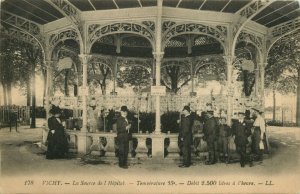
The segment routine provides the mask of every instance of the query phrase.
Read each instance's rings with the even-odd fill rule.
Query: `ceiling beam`
[[[143,8],[141,1],[139,0],[137,0],[141,8],[142,6]]]
[[[31,3],[26,0],[22,0],[27,3],[31,6],[35,7],[41,11],[43,11],[43,12],[48,14],[57,19],[58,19],[60,18],[47,11]]]
[[[116,0],[112,0],[117,9],[119,9],[119,7],[115,1]]]
[[[279,8],[274,10],[271,12],[270,12],[267,14],[263,16],[262,16],[255,20],[256,21],[258,21],[268,16],[273,13],[282,9],[285,7],[290,5],[291,4],[296,2],[297,1],[293,1]]]
[[[9,3],[9,1],[7,1],[7,3],[16,8],[33,16],[39,19],[40,20],[45,22],[48,23],[49,21],[42,18],[34,14],[33,13],[26,10],[20,7],[15,4]]]
[[[293,32],[295,30],[300,29],[300,16],[294,19],[283,23],[275,26],[269,29],[269,31],[272,37],[277,37],[287,33]]]
[[[10,12],[3,10],[1,10],[1,21],[5,23],[15,27],[33,36],[39,36],[41,32],[41,25],[37,23],[20,16],[14,14]]]
[[[205,4],[207,0],[203,0],[205,1],[200,5],[199,10],[201,10],[204,5]]]
[[[88,0],[89,4],[92,6],[95,11],[97,10],[91,1],[92,0]]]
[[[290,12],[279,17],[272,20],[267,23],[263,24],[266,25],[267,25],[273,22],[278,20],[279,19],[284,18],[282,17],[286,17],[290,14],[296,11],[299,11],[300,9],[300,8],[298,8]]]
[[[179,6],[182,1],[183,0],[179,0],[176,6],[177,9]]]
[[[229,0],[226,4],[221,10],[220,12],[223,12],[226,7],[230,4],[232,0]]]

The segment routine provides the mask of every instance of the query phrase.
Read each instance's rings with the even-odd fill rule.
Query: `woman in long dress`
[[[49,159],[64,158],[66,155],[68,151],[68,143],[66,135],[64,129],[64,127],[61,122],[60,118],[61,114],[61,110],[59,107],[53,106],[50,112],[52,115],[48,120],[48,126],[49,130],[47,139],[48,145],[47,149],[46,158]]]

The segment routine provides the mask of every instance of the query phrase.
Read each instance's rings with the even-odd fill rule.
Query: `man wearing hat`
[[[128,112],[127,106],[122,106],[120,112],[121,112],[121,116],[118,118],[116,123],[117,127],[117,139],[119,147],[119,151],[118,155],[119,159],[119,167],[124,168],[128,168],[127,164],[127,160],[129,149],[129,131],[131,127],[131,124],[129,123],[127,118]]]
[[[245,167],[245,165],[248,161],[250,164],[251,167],[252,165],[252,160],[250,156],[247,152],[247,144],[249,143],[247,137],[246,124],[244,121],[245,113],[243,112],[239,112],[238,115],[238,121],[233,123],[232,127],[233,131],[233,133],[235,136],[236,151],[240,156],[240,163],[241,167]]]
[[[262,144],[263,135],[265,131],[265,121],[262,116],[263,111],[259,109],[253,108],[252,107],[253,113],[253,117],[255,117],[256,118],[253,124],[252,135],[252,151],[255,156],[255,159],[258,160],[262,160],[262,153],[260,150],[261,147],[263,150],[263,142]]]
[[[207,118],[204,124],[203,130],[204,134],[204,139],[207,143],[208,150],[209,154],[209,160],[204,163],[207,165],[211,165],[216,163],[217,159],[217,155],[216,151],[217,147],[217,136],[218,124],[216,120],[213,116],[213,111],[207,111]]]
[[[182,111],[183,116],[181,120],[180,127],[180,132],[179,137],[180,135],[180,141],[182,141],[183,147],[182,146],[183,158],[183,164],[182,164],[178,166],[182,168],[191,166],[191,145],[193,140],[192,135],[192,128],[193,122],[190,113],[191,111],[189,106],[184,106],[183,110]]]

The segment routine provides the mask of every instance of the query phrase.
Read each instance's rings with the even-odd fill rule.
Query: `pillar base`
[[[91,142],[89,142],[87,136],[87,132],[79,132],[77,136],[78,143],[77,147],[78,145],[78,153],[81,154],[87,154],[90,146],[89,144],[91,144]]]
[[[151,135],[152,143],[152,157],[155,161],[155,159],[159,160],[164,159],[164,142],[165,136],[162,134],[158,134],[154,133],[156,134]]]

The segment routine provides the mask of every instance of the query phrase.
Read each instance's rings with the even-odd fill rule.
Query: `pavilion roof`
[[[45,0],[1,0],[1,9],[23,17],[40,24],[45,24],[59,19],[64,17],[62,14]],[[267,27],[271,27],[296,18],[300,16],[299,1],[295,0],[274,0],[271,4],[261,12],[256,15],[252,20]],[[252,1],[250,0],[163,0],[163,6],[166,7],[180,8],[204,11],[211,11],[229,13],[236,13],[249,3]],[[131,8],[156,6],[156,0],[67,0],[81,11],[90,11],[105,10]]]

